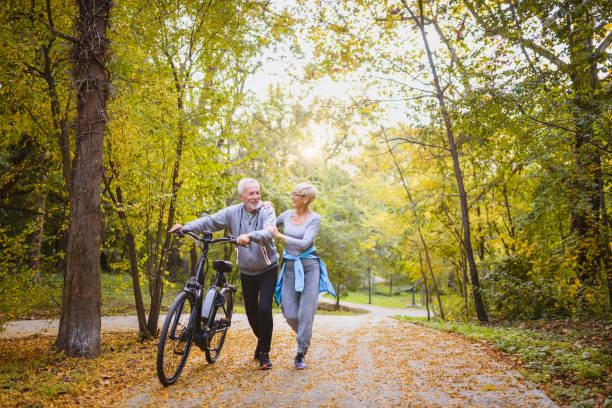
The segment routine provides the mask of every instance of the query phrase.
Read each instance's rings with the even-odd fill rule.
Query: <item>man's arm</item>
[[[217,231],[229,227],[229,219],[227,216],[227,207],[215,213],[199,218],[186,224],[185,224],[183,228],[191,231],[197,234],[201,234],[204,231]]]
[[[248,235],[251,240],[259,244],[264,244],[268,243],[272,241],[274,237],[273,233],[264,227],[263,229],[255,231],[249,232]],[[262,217],[262,225],[266,226],[269,225],[275,225],[276,221],[276,217],[275,212],[273,207],[259,209]]]

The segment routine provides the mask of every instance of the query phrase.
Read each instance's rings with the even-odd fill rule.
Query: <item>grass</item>
[[[401,294],[389,295],[383,293],[389,293],[385,289],[389,287],[376,286],[372,294],[372,305],[396,308],[403,308],[407,307],[424,308],[424,306],[421,306],[420,292],[415,292],[415,302],[416,306],[412,306],[412,294],[409,292],[402,292]],[[343,301],[362,304],[369,304],[369,294],[367,288],[362,288],[358,290],[341,297],[341,302]],[[330,295],[324,295],[329,298],[334,299]]]
[[[102,307],[101,311],[103,316],[136,315],[136,310],[131,277],[126,274],[111,274],[103,273],[101,277],[102,293]],[[61,308],[63,278],[59,274],[46,277],[45,283],[48,287],[45,295],[34,307],[19,315],[10,320],[48,319],[59,319]],[[162,299],[161,314],[165,314],[176,297],[183,287],[183,282],[176,283],[166,282],[164,289],[164,294]],[[146,312],[148,312],[150,305],[150,296],[148,292],[148,286],[146,282],[141,282],[141,291]],[[245,312],[241,298],[237,298],[234,307],[234,312],[239,313]],[[347,310],[339,311],[321,311],[325,314],[359,314],[359,312]],[[281,308],[273,301],[273,313],[281,313]]]
[[[457,333],[471,339],[489,342],[494,348],[506,353],[516,362],[520,372],[526,377],[546,389],[557,402],[573,407],[612,407],[612,324],[608,322],[552,321],[538,321],[506,326],[482,326],[475,324],[447,322],[439,322],[410,319],[405,319],[435,329]]]
[[[136,314],[136,311],[131,277],[126,274],[112,274],[102,273],[101,278],[102,297],[101,314],[107,316]],[[45,277],[44,283],[47,287],[46,296],[31,308],[15,318],[23,320],[60,318],[61,304],[63,285],[63,277],[58,274]],[[161,310],[163,314],[167,310],[183,287],[183,283],[170,283],[165,284]],[[140,286],[146,311],[150,306],[150,298],[147,285],[145,281]]]

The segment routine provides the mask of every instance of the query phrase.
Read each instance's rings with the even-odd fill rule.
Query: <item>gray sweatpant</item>
[[[298,345],[298,352],[306,353],[310,344],[314,317],[318,304],[318,293],[320,274],[318,259],[301,259],[304,269],[304,289],[302,293],[295,292],[295,286],[294,261],[285,261],[285,269],[283,277],[281,303],[283,314],[289,325],[297,335],[296,338]]]

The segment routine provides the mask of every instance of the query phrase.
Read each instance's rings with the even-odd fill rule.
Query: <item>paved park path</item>
[[[307,356],[308,370],[294,371],[293,360],[296,348],[294,336],[280,314],[274,317],[274,335],[271,356],[275,368],[261,372],[252,357],[255,342],[244,315],[237,314],[219,360],[213,366],[206,363],[203,352],[194,347],[179,381],[171,387],[162,387],[152,373],[150,382],[133,388],[118,406],[135,407],[197,407],[216,406],[239,407],[461,407],[557,407],[544,393],[528,382],[485,343],[469,341],[456,335],[425,328],[388,317],[396,314],[422,315],[423,311],[416,309],[392,309],[372,307],[370,313],[357,316],[321,315],[316,316],[312,344]],[[52,334],[56,328],[56,322],[27,321],[10,323],[0,337],[14,337],[32,334],[32,329]],[[103,330],[133,330],[136,325],[132,317],[104,317]]]

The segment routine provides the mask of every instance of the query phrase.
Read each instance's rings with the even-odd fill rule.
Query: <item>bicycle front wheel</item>
[[[228,329],[231,323],[231,319],[233,310],[233,296],[231,290],[223,290],[216,296],[219,296],[218,300],[215,304],[214,310],[208,324],[209,330],[209,334],[207,347],[205,349],[206,360],[211,364],[217,360],[223,346]]]
[[[193,325],[189,328],[189,322],[194,306],[192,296],[186,292],[181,292],[174,301],[169,310],[162,329],[158,344],[157,365],[157,374],[160,381],[165,387],[176,382],[186,362],[191,346],[193,338]]]

